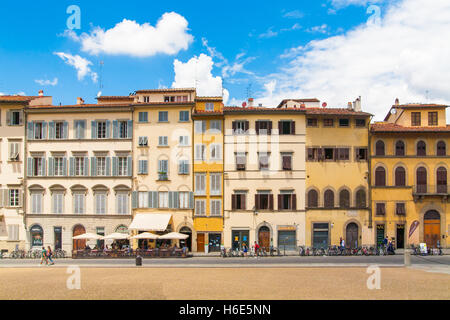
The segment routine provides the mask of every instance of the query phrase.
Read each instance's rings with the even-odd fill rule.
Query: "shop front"
[[[313,223],[313,239],[312,243],[314,248],[324,248],[324,249],[328,248],[329,240],[329,224],[327,223]]]
[[[249,230],[232,230],[232,249],[235,250],[241,250],[244,243],[250,248],[252,245],[249,241]]]
[[[40,248],[43,246],[44,236],[43,230],[41,226],[39,225],[34,225],[30,228],[31,248],[35,248],[39,247]]]
[[[279,227],[278,228],[278,249],[280,250],[293,251],[297,250],[297,234],[296,227],[294,226],[281,226]]]

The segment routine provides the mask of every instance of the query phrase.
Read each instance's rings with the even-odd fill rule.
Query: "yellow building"
[[[129,229],[137,233],[141,233],[145,231],[160,234],[170,232],[178,232],[190,235],[185,243],[190,250],[195,249],[194,243],[196,236],[193,219],[194,198],[193,194],[192,151],[192,129],[191,112],[195,105],[195,89],[156,89],[137,91],[133,96],[134,117],[133,150],[134,159],[133,180],[133,191],[132,202],[134,217]],[[154,247],[161,240],[139,240],[134,242],[134,246]]]
[[[400,105],[397,99],[383,122],[377,122],[371,126],[371,159],[372,189],[371,193],[374,227],[376,231],[373,241],[379,243],[386,236],[393,240],[397,248],[407,248],[412,244],[426,243],[430,247],[436,247],[439,240],[441,247],[449,247],[448,239],[450,224],[449,188],[447,183],[450,158],[447,148],[450,143],[450,127],[446,122],[446,106],[433,104],[412,104]]]
[[[331,245],[339,245],[341,237],[344,239],[346,247],[352,248],[371,244],[371,237],[372,231],[368,203],[369,185],[368,156],[369,126],[371,115],[361,111],[361,102],[359,98],[353,103],[349,103],[348,108],[330,108],[306,107],[306,141],[307,155],[306,170],[307,174],[306,185],[306,246],[326,248]]]
[[[197,232],[196,242],[197,252],[215,252],[220,251],[220,247],[223,242],[223,179],[223,106],[222,97],[196,97],[196,105],[192,116],[194,123],[193,129],[194,175],[195,208],[194,217],[194,227]]]

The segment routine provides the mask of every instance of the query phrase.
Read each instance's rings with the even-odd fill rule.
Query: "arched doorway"
[[[184,240],[180,240],[180,246],[182,247],[186,246],[190,252],[191,250],[192,252],[192,232],[190,228],[188,227],[183,227],[180,229],[180,233],[190,236],[188,238]]]
[[[85,249],[86,245],[86,240],[73,240],[73,250],[81,250]],[[80,225],[76,225],[73,229],[73,237],[86,233],[84,226]]]
[[[39,225],[33,225],[30,229],[31,243],[31,247],[41,247],[44,245],[43,238],[43,230],[41,226]]]
[[[270,229],[266,226],[261,226],[258,232],[258,243],[261,248],[265,248],[266,252],[270,250]]]
[[[358,226],[357,224],[352,222],[353,223],[349,223],[346,228],[346,246],[352,248],[357,248],[358,246]]]
[[[430,210],[425,213],[424,218],[424,239],[426,244],[428,248],[436,248],[441,235],[440,234],[441,221],[440,220],[440,213],[435,210]]]

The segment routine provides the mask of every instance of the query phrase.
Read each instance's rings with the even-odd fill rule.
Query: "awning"
[[[80,235],[72,237],[72,239],[77,240],[92,240],[92,239],[96,240],[100,240],[102,237],[101,235],[90,233],[85,233]]]
[[[124,240],[129,238],[128,234],[120,233],[112,233],[112,234],[102,237],[102,240]]]
[[[180,240],[188,239],[189,235],[182,234],[175,232],[173,232],[168,234],[160,236],[159,235],[159,239],[163,239]]]
[[[159,236],[148,232],[144,232],[144,233],[131,237],[131,239],[152,239],[154,240],[159,238]]]
[[[150,213],[144,214],[136,214],[130,226],[129,225],[129,230],[148,231],[161,231],[161,232],[166,230],[171,218],[171,214],[158,214]]]

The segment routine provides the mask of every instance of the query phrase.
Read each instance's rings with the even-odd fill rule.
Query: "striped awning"
[[[138,213],[140,214],[136,214],[132,222],[129,227],[129,230],[146,231],[165,231],[170,221],[172,214],[142,213]]]

